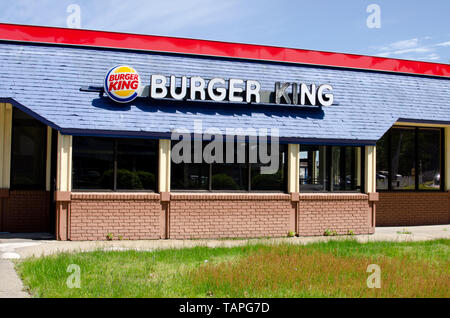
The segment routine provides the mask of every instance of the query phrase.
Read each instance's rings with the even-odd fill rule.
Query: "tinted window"
[[[389,134],[385,134],[377,143],[376,148],[376,160],[377,158],[376,167],[376,186],[378,190],[387,190],[389,187]]]
[[[415,132],[414,128],[405,128],[403,129],[393,129],[391,132],[391,145],[392,189],[415,190]]]
[[[178,190],[209,190],[210,170],[210,165],[204,162],[200,163],[194,163],[194,147],[191,147],[190,163],[185,163],[183,162],[176,164],[172,162],[171,165],[171,189]],[[184,147],[180,149],[180,155],[183,156]],[[172,141],[172,147],[178,143],[178,141]],[[203,144],[202,151],[203,151],[204,146]]]
[[[441,152],[440,148],[441,132],[439,129],[418,129],[418,179],[419,189],[428,190],[440,190],[441,180],[440,170],[441,162]]]
[[[332,182],[333,190],[335,191],[356,190],[356,148],[354,147],[332,147]]]
[[[442,140],[442,129],[438,128],[398,127],[393,127],[377,142],[377,190],[438,190],[442,189],[441,176],[442,154],[441,150]]]
[[[256,152],[256,163],[249,163],[249,143],[223,143],[223,156],[220,162],[206,163],[202,154],[201,163],[175,163],[172,157],[171,172],[171,188],[175,190],[204,190],[247,191],[251,190],[274,191],[284,191],[285,187],[285,161],[286,159],[285,146],[280,145],[277,157],[278,161],[278,165],[273,169],[273,173],[261,173],[261,167],[269,167],[270,163],[262,163],[258,154],[258,150],[256,145],[252,145],[252,151]],[[172,156],[175,153],[183,155],[184,148],[181,152],[178,147],[174,148],[179,141],[172,141]],[[194,155],[194,151],[191,146],[191,162],[193,161]],[[208,142],[209,141],[203,141],[203,151]],[[270,155],[270,146],[268,146],[268,155]],[[226,147],[232,147],[232,151]],[[212,155],[215,155],[214,150]]]
[[[248,164],[244,162],[245,163],[238,163],[237,159],[238,155],[238,148],[236,143],[234,143],[233,159],[227,160],[229,161],[233,161],[229,163],[225,162],[227,157],[227,150],[226,143],[223,143],[223,152],[224,156],[223,163],[216,163],[212,164],[212,175],[211,179],[212,183],[212,190],[248,190]],[[247,144],[243,143],[240,151],[247,152]]]
[[[278,164],[274,163],[271,166],[271,163],[262,163],[258,155],[258,163],[251,163],[251,190],[257,190],[264,191],[275,190],[282,191],[286,188],[285,179],[286,181],[285,175],[287,166],[287,162],[286,145],[279,145]],[[268,144],[267,151],[268,155],[272,154],[271,153],[271,148]],[[260,168],[266,168],[265,174]]]
[[[121,189],[152,190],[156,189],[156,177],[158,170],[158,160],[157,149],[155,140],[135,140],[121,139],[117,141],[117,189]]]
[[[113,190],[114,184],[114,140],[106,138],[82,137],[73,137],[73,189],[104,189]]]
[[[121,139],[86,137],[73,137],[73,189],[123,190],[151,190],[156,191],[157,185],[158,157],[158,141],[142,139]]]
[[[45,184],[46,159],[47,131],[47,127],[43,124],[20,110],[13,108],[12,133],[11,156],[11,189],[45,189]]]
[[[326,190],[326,187],[328,178],[326,158],[326,146],[310,145],[300,145],[300,187],[301,191],[322,191]]]

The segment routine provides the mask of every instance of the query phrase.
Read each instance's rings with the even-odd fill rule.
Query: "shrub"
[[[269,190],[275,188],[273,187],[277,187],[281,188],[282,180],[281,172],[279,170],[277,173],[273,174],[261,174],[257,175],[252,178],[252,184],[251,182],[252,189],[259,190]]]
[[[152,173],[144,171],[137,171],[137,175],[140,180],[141,183],[143,188],[146,189],[154,189],[156,184],[156,182],[155,175]]]
[[[225,174],[216,174],[212,176],[212,182],[214,189],[221,190],[239,190],[239,187],[237,183],[229,176]]]

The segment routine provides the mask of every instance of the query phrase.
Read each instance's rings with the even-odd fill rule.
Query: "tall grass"
[[[318,249],[299,248],[295,246],[280,246],[275,249],[269,250],[261,250],[254,254],[236,261],[230,261],[203,265],[189,272],[189,278],[198,293],[205,291],[210,295],[218,297],[445,297],[449,296],[448,288],[450,284],[448,262],[442,263],[443,267],[429,262],[412,261],[407,255],[393,258],[384,256],[337,256],[331,252],[324,252]],[[381,269],[381,288],[368,288],[366,282],[368,275],[366,271],[369,264],[378,264]]]
[[[85,253],[63,254],[23,260],[17,264],[17,269],[29,291],[36,297],[449,297],[450,275],[450,240],[434,240],[436,241],[397,243],[388,242],[358,243],[354,241],[336,241],[310,244],[305,246],[285,244],[279,245],[252,245],[230,248],[215,248],[199,247],[187,249],[165,250],[150,252],[126,251],[98,251]],[[381,289],[369,289],[365,283],[369,275],[366,271],[368,264],[378,264],[381,269]],[[69,264],[78,264],[81,269],[81,288],[68,288],[66,281],[70,274],[66,270]]]

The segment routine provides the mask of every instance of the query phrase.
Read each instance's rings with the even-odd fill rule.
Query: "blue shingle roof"
[[[450,79],[442,78],[319,67],[275,63],[126,51],[50,45],[40,45],[0,42],[0,98],[13,104],[63,133],[95,135],[152,137],[168,137],[173,129],[183,127],[193,130],[193,120],[202,120],[203,127],[232,128],[279,128],[280,136],[284,141],[297,142],[318,142],[332,144],[371,144],[380,138],[398,119],[450,123]],[[336,105],[320,108],[308,108],[280,106],[249,105],[159,101],[150,103],[141,99],[121,106],[96,93],[80,92],[78,88],[89,85],[101,86],[107,69],[118,64],[128,64],[137,69],[145,84],[149,83],[150,75],[155,73],[167,75],[236,78],[259,80],[263,90],[273,91],[275,81],[332,84]]]

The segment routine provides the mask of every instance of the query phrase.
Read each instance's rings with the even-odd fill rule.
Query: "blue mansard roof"
[[[202,120],[203,127],[232,128],[278,128],[282,141],[296,143],[353,144],[373,144],[398,120],[450,124],[450,78],[434,77],[326,67],[319,67],[269,62],[121,50],[21,43],[0,42],[0,101],[8,102],[65,134],[169,138],[172,129],[184,127],[192,130],[194,120]],[[269,106],[265,105],[200,102],[181,102],[136,100],[128,104],[117,104],[94,92],[80,92],[80,86],[101,86],[107,70],[116,64],[128,64],[137,69],[144,83],[148,85],[151,74],[190,76],[254,79],[260,82],[263,90],[273,91],[275,81],[288,82],[329,84],[333,86],[335,105],[327,107]]]

